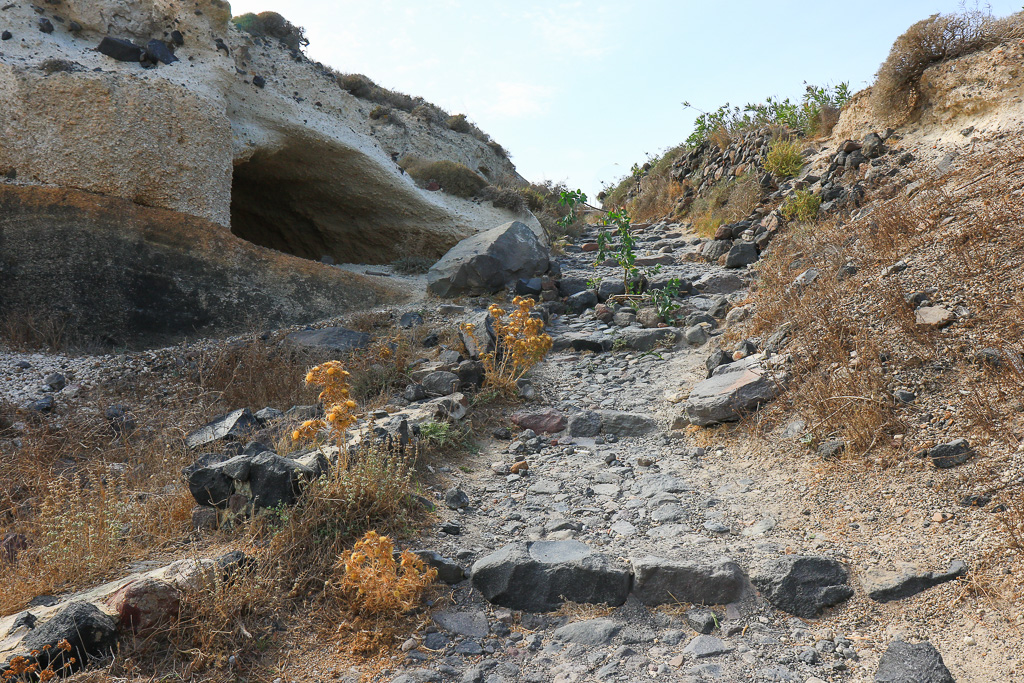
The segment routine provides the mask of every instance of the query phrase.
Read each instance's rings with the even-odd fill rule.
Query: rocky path
[[[757,453],[726,454],[723,447],[694,445],[669,428],[681,409],[671,402],[705,377],[708,347],[686,344],[638,344],[625,328],[570,313],[553,318],[550,328],[558,348],[532,376],[540,399],[512,417],[523,430],[501,435],[459,472],[453,470],[443,529],[430,548],[473,567],[474,580],[455,589],[455,605],[435,617],[436,631],[426,634],[409,655],[420,667],[393,680],[440,680],[436,674],[460,676],[462,681],[631,681],[653,677],[667,681],[752,680],[813,682],[867,679],[855,643],[830,629],[828,620],[810,622],[824,607],[850,596],[844,569],[825,559],[793,564],[794,553],[816,557],[841,557],[844,551],[814,532],[798,501],[806,486],[769,471]],[[734,302],[746,297],[740,276],[714,266],[687,264],[663,269],[658,279],[682,276],[697,284],[698,294],[687,299],[690,317],[721,306],[726,292]],[[609,604],[537,614],[558,591]],[[574,253],[562,260],[565,279],[595,277],[588,254]],[[652,247],[687,248],[691,238],[667,227],[653,229]],[[596,353],[573,351],[572,340],[611,338],[613,351]],[[750,576],[791,613],[773,609],[746,581]],[[619,571],[633,571],[632,587],[616,591]],[[722,321],[711,318],[705,326],[712,335],[720,334]],[[699,293],[710,281],[718,292]],[[599,274],[614,278],[612,268],[600,268]]]

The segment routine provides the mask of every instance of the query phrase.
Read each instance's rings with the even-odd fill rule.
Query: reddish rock
[[[582,252],[593,252],[598,250],[598,244],[595,242],[586,242],[581,245]]]
[[[523,429],[530,429],[537,433],[553,433],[563,431],[566,427],[567,421],[565,415],[554,408],[547,407],[543,408],[527,409],[518,411],[512,415],[512,422]]]
[[[611,308],[604,304],[599,304],[595,307],[594,312],[595,318],[607,324],[612,322],[614,317],[614,313]]]
[[[528,470],[530,465],[525,461],[521,461],[513,464],[510,468],[510,472],[514,474],[519,474]]]
[[[151,578],[142,578],[128,583],[108,598],[105,603],[117,611],[121,629],[128,629],[137,634],[148,634],[169,623],[179,615],[180,599],[177,589],[169,583]]]
[[[732,239],[733,235],[732,228],[725,225],[721,225],[716,231],[714,238],[716,240],[727,240]]]

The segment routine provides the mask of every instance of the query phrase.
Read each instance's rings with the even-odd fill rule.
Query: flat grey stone
[[[720,638],[708,635],[698,635],[689,642],[685,647],[682,652],[686,657],[697,658],[702,658],[721,655],[731,652],[733,648]]]
[[[557,629],[552,636],[557,640],[591,646],[607,645],[620,630],[621,625],[607,619],[593,619],[585,621],[571,623]]]
[[[870,598],[878,602],[888,602],[913,596],[937,585],[954,580],[966,574],[968,566],[962,561],[957,560],[953,562],[945,572],[930,571],[926,572],[910,567],[894,572],[878,569],[867,570],[860,577],[861,583]]]
[[[955,683],[955,680],[946,666],[940,653],[927,641],[911,645],[901,640],[894,640],[881,657],[874,679],[875,683]]]
[[[437,626],[451,633],[468,637],[483,638],[489,633],[489,627],[486,615],[481,611],[462,612],[458,611],[443,611],[434,615],[433,620]]]

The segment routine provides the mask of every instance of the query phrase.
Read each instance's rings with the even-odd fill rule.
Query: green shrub
[[[792,138],[780,137],[775,139],[770,143],[769,150],[764,161],[764,168],[775,176],[783,178],[795,176],[804,165],[804,159],[798,142]]]
[[[805,190],[797,190],[794,194],[789,197],[783,204],[781,208],[782,215],[788,220],[809,221],[817,216],[821,202],[820,197]]]
[[[416,158],[406,157],[401,160],[400,164],[412,178],[422,183],[437,182],[445,192],[463,198],[469,198],[479,193],[488,184],[484,179],[463,164],[448,160],[435,161],[431,162]]]
[[[267,11],[258,14],[248,13],[233,18],[232,22],[241,30],[254,36],[275,38],[279,40],[291,49],[297,50],[309,44],[304,29],[293,25],[277,12]]]
[[[456,132],[467,134],[471,133],[473,127],[467,119],[466,114],[456,114],[447,119],[446,124],[448,128]]]
[[[490,201],[495,207],[505,209],[515,213],[521,213],[526,209],[527,203],[523,196],[518,189],[508,188],[502,188],[490,185],[482,189],[480,194],[483,198]]]

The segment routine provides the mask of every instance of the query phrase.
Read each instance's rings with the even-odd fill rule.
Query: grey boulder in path
[[[536,612],[552,611],[566,601],[617,606],[625,602],[630,590],[631,576],[628,568],[594,551],[582,542],[568,540],[509,544],[476,562],[471,569],[472,584],[489,602],[513,609]]]
[[[462,240],[446,253],[427,273],[428,291],[439,296],[448,297],[470,294],[491,294],[500,290],[513,281],[530,278],[547,273],[549,266],[549,252],[536,235],[525,223],[514,221]]]

